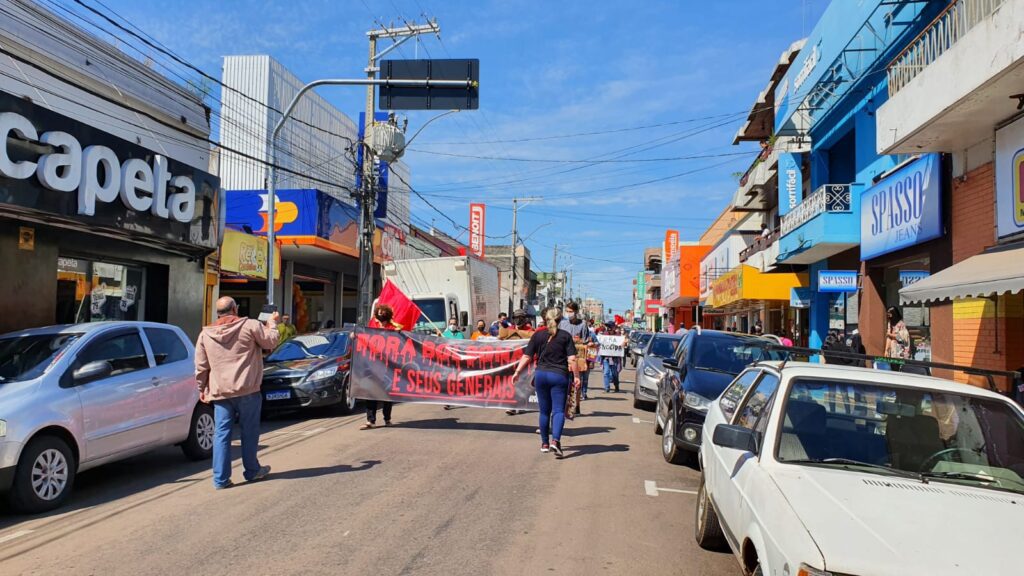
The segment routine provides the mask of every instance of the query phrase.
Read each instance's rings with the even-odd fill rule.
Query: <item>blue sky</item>
[[[519,226],[538,270],[550,271],[554,244],[560,244],[558,268],[572,266],[574,281],[587,295],[599,297],[618,313],[630,305],[631,281],[641,267],[643,246],[659,245],[667,227],[681,230],[681,240],[695,240],[736,190],[735,175],[749,167],[756,144],[732,146],[732,139],[782,51],[812,29],[828,0],[688,0],[647,2],[504,0],[462,1],[418,0],[222,0],[84,1],[101,9],[108,7],[208,73],[219,78],[222,55],[269,53],[303,79],[362,76],[367,51],[365,32],[376,22],[397,23],[436,16],[442,30],[440,41],[430,36],[417,45],[408,42],[395,57],[472,57],[481,59],[481,109],[452,115],[429,125],[405,156],[414,176],[410,183],[446,215],[465,226],[471,200],[488,204],[487,234],[504,237],[511,229],[511,197],[540,196],[543,200],[520,209]],[[362,89],[324,89],[319,93],[354,118],[364,103]],[[449,233],[457,232],[445,218],[414,198],[413,213]],[[410,112],[410,133],[431,117],[432,113]],[[579,163],[600,158],[621,162]],[[508,237],[488,242],[508,244]]]

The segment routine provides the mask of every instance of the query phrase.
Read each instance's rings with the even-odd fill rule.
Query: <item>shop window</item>
[[[144,271],[141,267],[63,256],[57,259],[57,288],[56,323],[78,323],[113,320],[142,320]]]

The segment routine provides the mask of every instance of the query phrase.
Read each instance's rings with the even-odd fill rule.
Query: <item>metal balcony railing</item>
[[[783,216],[781,222],[781,235],[786,235],[821,213],[830,212],[851,212],[850,184],[827,184],[821,186],[814,192],[806,198],[790,212]]]
[[[888,95],[892,97],[908,84],[929,65],[954,45],[969,31],[988,17],[1003,4],[1004,0],[956,0],[934,19],[888,66]]]
[[[758,236],[752,244],[740,252],[739,259],[741,263],[746,262],[750,257],[759,252],[768,248],[774,243],[778,241],[781,237],[781,232],[780,228],[776,228],[767,236]]]

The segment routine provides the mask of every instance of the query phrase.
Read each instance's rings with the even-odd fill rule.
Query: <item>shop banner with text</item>
[[[401,332],[357,327],[354,332],[354,346],[352,356],[352,393],[355,398],[399,402],[444,404],[507,409],[538,409],[537,398],[532,383],[534,370],[532,366],[513,382],[513,374],[528,340],[482,341],[447,339],[411,332]]]

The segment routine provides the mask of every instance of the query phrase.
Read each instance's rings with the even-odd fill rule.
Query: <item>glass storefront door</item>
[[[56,323],[78,323],[111,320],[142,320],[145,272],[141,267],[82,258],[60,256],[57,265],[57,290]]]
[[[884,272],[884,284],[886,309],[893,306],[897,307],[902,312],[903,319],[911,338],[912,358],[917,360],[930,361],[932,357],[931,350],[930,317],[930,311],[928,307],[922,304],[904,306],[900,303],[899,290],[919,279],[922,275],[927,276],[930,269],[929,257],[925,256],[897,264],[886,268]]]

